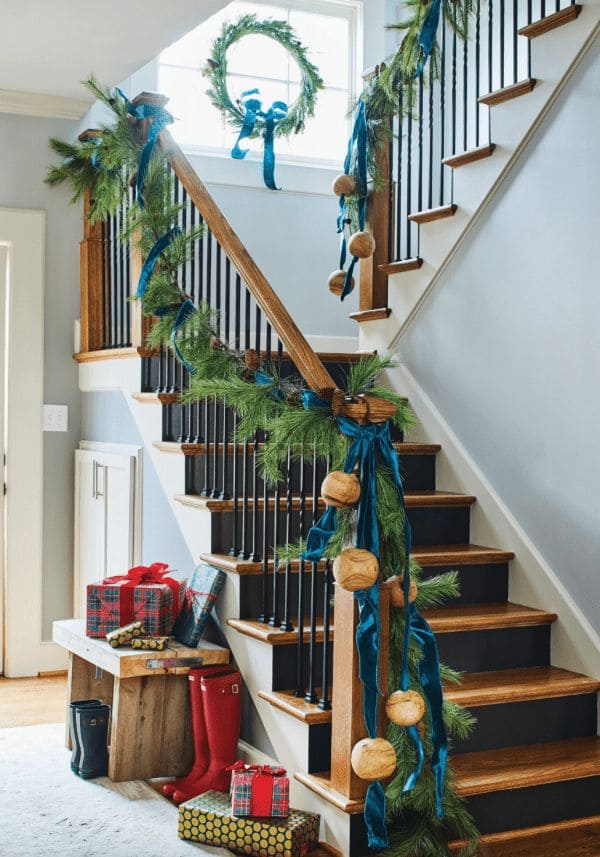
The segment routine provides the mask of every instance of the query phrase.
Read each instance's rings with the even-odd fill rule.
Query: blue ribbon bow
[[[138,282],[137,293],[137,299],[141,300],[144,296],[150,279],[160,255],[173,241],[177,236],[181,234],[181,229],[177,226],[175,226],[157,240],[151,249],[143,265]]]
[[[239,144],[242,140],[250,137],[254,131],[257,119],[261,117],[264,121],[263,138],[264,142],[263,165],[263,178],[265,185],[271,190],[280,190],[276,185],[274,173],[275,169],[274,137],[276,122],[284,118],[288,112],[288,105],[282,101],[275,101],[267,111],[262,111],[262,103],[260,99],[249,97],[259,94],[258,88],[242,92],[241,103],[245,111],[244,120],[237,139],[230,155],[236,159],[244,159],[249,150],[241,148]]]
[[[180,329],[188,320],[196,310],[195,306],[192,300],[188,299],[180,306],[172,328],[171,337],[171,341],[175,354],[191,375],[194,375],[196,370],[188,361],[180,350],[178,343],[177,336]]]
[[[128,113],[133,117],[139,120],[152,118],[153,120],[148,132],[147,139],[141,154],[136,177],[136,193],[139,206],[143,209],[145,205],[143,189],[152,153],[159,134],[166,125],[173,123],[174,117],[160,105],[147,103],[134,105],[126,96],[121,89],[117,87],[116,92],[125,103]]]
[[[419,37],[421,52],[420,58],[414,76],[415,78],[421,76],[428,59],[432,52],[434,47],[441,14],[441,0],[432,0],[431,4],[424,20]]]
[[[433,751],[432,761],[436,782],[436,801],[438,816],[443,816],[442,800],[447,752],[447,739],[442,710],[442,694],[437,647],[433,633],[414,605],[409,603],[411,531],[406,512],[403,487],[397,455],[392,443],[389,423],[361,426],[346,418],[340,416],[337,421],[341,432],[352,439],[343,470],[349,474],[360,461],[361,494],[358,507],[356,545],[380,557],[380,546],[377,513],[376,469],[378,460],[389,469],[399,497],[399,506],[403,519],[405,554],[402,586],[405,596],[405,638],[403,650],[401,687],[405,691],[409,686],[408,651],[411,635],[423,651],[418,674],[427,702],[431,719]],[[359,615],[356,633],[356,643],[359,656],[359,674],[363,687],[363,713],[365,726],[370,737],[376,737],[379,691],[379,645],[380,639],[379,584],[375,583],[370,589],[355,592]],[[370,848],[377,850],[389,846],[385,820],[385,794],[380,782],[370,783],[366,798],[364,814]],[[303,559],[313,562],[319,562],[336,528],[336,508],[330,505],[309,532]],[[417,751],[417,766],[404,785],[403,792],[411,791],[417,781],[422,769],[424,754],[421,739],[416,725],[406,729]],[[327,404],[313,394],[302,399],[305,407],[313,407],[316,399],[323,406]]]
[[[365,227],[367,194],[367,145],[368,141],[365,102],[361,96],[356,107],[352,131],[343,167],[346,174],[351,174],[353,154],[356,150],[356,169],[358,200],[358,220],[359,230],[363,231]],[[341,194],[339,202],[340,212],[337,219],[337,232],[341,235],[339,267],[342,271],[346,262],[347,248],[345,226],[349,222],[345,195]],[[341,302],[352,290],[352,276],[358,257],[353,257],[345,277],[343,289],[340,298]]]

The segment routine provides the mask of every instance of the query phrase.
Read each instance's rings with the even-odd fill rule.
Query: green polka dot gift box
[[[320,821],[319,815],[291,809],[288,818],[263,818],[235,817],[231,816],[231,801],[226,793],[210,791],[179,805],[179,838],[213,846],[226,848],[237,854],[253,855],[253,857],[303,857],[318,844]]]

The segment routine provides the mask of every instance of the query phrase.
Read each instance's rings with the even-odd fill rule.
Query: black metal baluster
[[[325,565],[324,577],[323,600],[324,609],[323,618],[323,641],[322,664],[322,693],[317,706],[322,710],[331,710],[331,702],[329,698],[329,678],[330,668],[329,645],[328,646],[330,627],[331,597],[332,584],[331,577],[331,562],[328,558]]]
[[[493,0],[488,0],[488,93],[494,92],[493,81]]]
[[[262,529],[262,579],[261,602],[261,611],[258,622],[267,623],[269,618],[269,594],[268,590],[269,584],[269,569],[270,555],[268,539],[268,514],[269,490],[267,480],[263,480],[263,506]]]
[[[424,92],[423,75],[419,75],[419,80],[418,135],[418,188],[417,192],[418,206],[419,211],[423,211],[423,114]]]
[[[253,562],[257,562],[261,559],[258,550],[259,505],[258,464],[258,458],[259,440],[258,433],[255,432],[252,450],[252,547],[249,558]]]
[[[266,327],[265,357],[265,364],[270,370],[271,366],[271,359],[272,337],[272,329],[270,324],[267,320]]]
[[[447,25],[444,17],[442,31],[441,59],[440,72],[440,190],[439,205],[444,205],[444,193],[445,167],[443,161],[445,154],[445,124],[446,120],[445,113],[446,62],[446,35]]]
[[[469,112],[468,107],[468,46],[469,44],[468,39],[464,39],[463,42],[463,104],[463,151],[467,151],[468,147],[468,116]]]
[[[433,181],[434,169],[433,165],[434,145],[434,125],[433,121],[434,107],[434,90],[433,81],[430,79],[429,86],[429,157],[428,180],[428,207],[430,210],[433,206]]]
[[[239,494],[238,483],[238,473],[239,471],[238,464],[237,428],[238,420],[237,412],[233,411],[233,427],[232,440],[233,450],[232,473],[232,546],[229,552],[229,556],[237,557],[239,552],[238,547],[238,498]]]
[[[476,13],[475,38],[475,131],[476,147],[478,147],[480,142],[480,106],[478,100],[480,93],[480,38],[481,22],[480,11],[481,0],[477,0]]]
[[[305,693],[304,670],[304,609],[305,562],[301,555],[299,560],[298,577],[297,646],[297,670],[295,696],[299,698],[303,697]],[[306,471],[304,454],[299,460],[299,493],[300,497],[299,520],[299,543],[304,547],[305,535],[306,493]]]
[[[451,103],[451,129],[452,151],[453,155],[457,153],[457,144],[456,140],[457,132],[457,36],[456,31],[453,31],[452,44],[452,80]]]
[[[402,131],[404,123],[403,120],[403,91],[401,86],[399,90],[398,115],[398,140],[397,145],[398,149],[397,160],[397,177],[396,200],[396,248],[395,259],[402,259],[402,226],[403,222],[402,209],[402,160],[403,138]]]
[[[126,343],[125,329],[125,307],[126,295],[125,272],[125,243],[123,238],[125,211],[124,205],[122,202],[118,209],[119,215],[119,238],[118,242],[119,252],[119,344],[122,348]]]
[[[288,447],[286,467],[286,521],[285,540],[286,548],[288,550],[291,543],[291,529],[293,498],[292,491],[292,466],[291,447]],[[282,631],[293,631],[293,626],[290,620],[291,570],[291,564],[289,556],[286,556],[286,562],[284,584],[284,595],[283,618],[280,627]]]
[[[306,701],[313,704],[317,703],[316,682],[315,678],[317,661],[316,651],[317,639],[317,585],[318,563],[312,562],[311,566],[310,585],[310,624],[308,678],[308,688],[305,697]],[[313,505],[312,523],[315,524],[318,516],[318,502],[319,496],[317,476],[317,457],[315,448],[313,455],[313,495],[312,499]]]
[[[504,88],[505,76],[505,5],[504,0],[500,0],[500,11],[499,34],[499,49],[500,71],[500,88]]]
[[[197,283],[197,292],[196,299],[199,305],[204,299],[204,256],[205,258],[204,248],[206,237],[206,226],[199,237],[198,244]],[[199,225],[203,225],[203,219],[201,214],[199,214]]]
[[[412,126],[413,122],[412,113],[412,102],[409,106],[409,111],[407,117],[407,140],[406,193],[406,218],[412,213],[411,197],[412,199]],[[411,242],[412,234],[411,221],[407,219],[406,257],[411,259]]]
[[[101,227],[102,245],[102,347],[105,348],[108,346],[107,336],[108,314],[108,293],[107,289],[108,285],[108,271],[109,263],[107,233],[107,222],[103,222]]]
[[[131,347],[131,304],[129,299],[131,291],[131,247],[129,239],[125,243],[125,280],[124,289],[125,293],[124,300],[125,324],[125,346]],[[125,223],[127,224],[128,213],[131,206],[132,194],[132,190],[130,187],[127,193],[125,209]]]
[[[269,624],[275,627],[279,625],[280,621],[278,613],[279,609],[279,582],[278,559],[279,535],[280,499],[280,482],[278,479],[274,486],[273,499],[273,570],[271,615],[269,619]],[[267,514],[266,508],[263,514]]]
[[[230,339],[231,311],[231,260],[226,256],[225,265],[225,285],[224,308],[224,342],[229,345]]]
[[[518,28],[519,30],[518,21],[518,0],[513,0],[513,10],[512,14],[513,26],[513,43],[512,47],[513,69],[513,83],[516,83],[518,79]],[[478,6],[480,1],[478,0]]]
[[[116,229],[115,224],[115,215],[109,215],[109,233],[110,255],[110,286],[109,309],[109,346],[114,347],[116,343],[115,326],[115,293],[116,287],[117,271],[115,249],[115,233]]]
[[[241,547],[238,555],[240,559],[249,560],[248,541],[248,527],[249,507],[248,484],[248,440],[244,438],[242,452],[242,507],[241,530]]]
[[[527,74],[528,78],[531,78],[532,63],[531,44],[531,39],[527,39]],[[530,24],[532,23],[532,0],[527,0],[527,23]]]
[[[240,317],[241,307],[241,277],[236,271],[235,282],[234,313],[234,345],[236,352],[240,350],[240,341],[241,321]]]
[[[203,487],[201,493],[202,496],[206,497],[210,496],[209,481],[210,458],[211,450],[210,446],[209,423],[209,416],[208,397],[204,397],[204,430],[203,434],[204,450],[203,460],[204,468],[204,474]]]

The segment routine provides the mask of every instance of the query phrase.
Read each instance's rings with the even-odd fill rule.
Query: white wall
[[[598,575],[600,568],[600,504],[597,499],[600,482],[600,400],[597,393],[600,374],[600,314],[598,212],[600,189],[597,144],[600,128],[600,44],[595,43],[470,239],[457,255],[429,299],[399,343],[400,356],[596,630],[600,630]]]
[[[65,433],[45,433],[44,438],[44,504],[43,629],[44,638],[49,639],[51,632],[51,620],[71,615],[73,512],[73,451],[79,439],[79,396],[76,364],[72,361],[73,323],[78,314],[79,298],[79,260],[78,243],[81,237],[81,217],[79,209],[69,205],[69,194],[65,188],[52,189],[43,183],[46,171],[52,159],[48,144],[48,137],[72,138],[76,124],[67,121],[20,117],[2,114],[0,120],[0,207],[43,209],[46,213],[45,345],[44,402],[69,405],[69,431]]]

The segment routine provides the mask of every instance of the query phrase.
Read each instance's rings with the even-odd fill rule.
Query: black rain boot
[[[107,775],[108,769],[108,748],[107,744],[109,720],[111,708],[107,703],[94,707],[86,707],[75,710],[76,728],[80,739],[81,749],[81,754],[78,773],[84,779],[91,779]]]
[[[80,700],[69,703],[69,728],[72,746],[72,752],[70,765],[73,772],[78,774],[81,755],[81,744],[76,725],[75,710],[78,708],[97,707],[103,704],[100,699],[90,699],[88,700]]]

